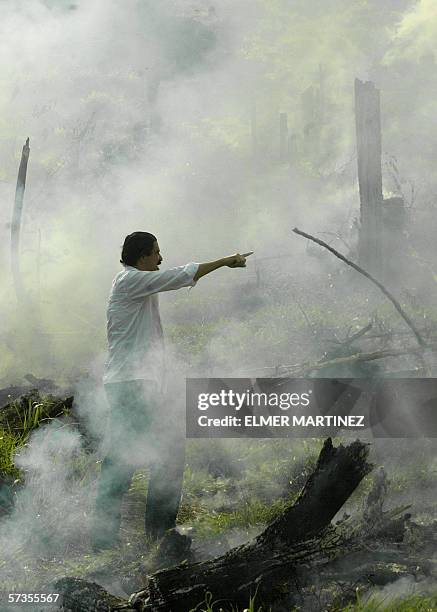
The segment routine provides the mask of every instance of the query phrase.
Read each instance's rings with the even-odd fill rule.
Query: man
[[[148,485],[145,518],[146,535],[153,539],[161,538],[167,530],[175,527],[180,500],[184,465],[184,444],[170,436],[171,432],[165,429],[165,406],[162,401],[162,381],[165,368],[163,335],[157,293],[195,285],[198,279],[224,266],[231,268],[245,267],[246,255],[237,254],[211,262],[193,263],[163,271],[158,269],[163,260],[156,237],[148,232],[134,232],[125,238],[120,262],[125,267],[114,279],[107,309],[107,329],[109,353],[104,376],[105,391],[110,405],[110,441],[108,454],[103,461],[98,486],[95,517],[91,535],[94,550],[112,547],[118,540],[123,495],[128,491],[135,469],[145,462],[151,463],[151,473]]]

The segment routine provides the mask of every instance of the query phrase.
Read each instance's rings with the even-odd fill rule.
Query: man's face
[[[151,254],[142,256],[139,260],[137,265],[138,269],[145,271],[155,271],[159,269],[159,266],[163,260],[160,251],[159,245],[156,240],[153,245]]]

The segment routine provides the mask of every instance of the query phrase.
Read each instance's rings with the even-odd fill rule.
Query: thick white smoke
[[[75,385],[77,409],[90,430],[103,441],[106,405],[99,380],[105,355],[105,305],[125,234],[139,229],[157,234],[165,262],[162,267],[214,259],[237,251],[256,251],[246,270],[222,270],[200,282],[193,290],[161,295],[161,309],[169,343],[175,346],[168,373],[175,414],[181,423],[181,385],[185,374],[224,376],[271,373],[276,365],[297,363],[324,350],[323,328],[339,331],[367,322],[370,308],[364,299],[358,303],[349,287],[331,279],[338,263],[312,251],[290,231],[295,224],[312,233],[330,232],[338,249],[354,248],[353,221],[360,214],[355,152],[353,78],[373,79],[382,92],[385,195],[405,195],[413,223],[410,239],[431,280],[420,297],[432,304],[436,290],[434,269],[435,113],[435,50],[437,15],[433,0],[397,1],[220,0],[216,2],[113,0],[5,0],[0,7],[0,55],[3,61],[0,94],[0,262],[3,271],[0,292],[1,343],[0,380],[5,385],[20,381],[27,372]],[[11,574],[23,575],[23,565],[45,555],[67,554],[70,546],[87,544],[86,534],[94,488],[92,469],[88,478],[76,479],[75,466],[99,459],[85,454],[79,434],[55,423],[35,433],[16,462],[25,474],[26,486],[18,495],[16,512],[1,526],[0,547],[8,552]],[[29,135],[31,148],[21,238],[21,269],[34,314],[31,321],[16,300],[10,269],[10,228],[20,150]],[[279,112],[287,112],[293,163],[279,163]],[[309,142],[304,132],[315,112],[320,129],[317,138]],[[399,173],[388,170],[388,161],[395,158]]]

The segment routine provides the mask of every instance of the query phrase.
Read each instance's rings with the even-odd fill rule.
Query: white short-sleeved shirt
[[[110,294],[107,309],[107,331],[109,355],[105,367],[103,382],[108,383],[132,380],[154,380],[161,388],[165,366],[164,342],[159,310],[158,293],[195,285],[194,277],[200,264],[190,263],[184,266],[177,267],[163,271],[141,271],[134,267],[127,266],[115,276]]]

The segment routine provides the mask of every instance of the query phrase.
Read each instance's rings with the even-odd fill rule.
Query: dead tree
[[[303,147],[306,156],[311,159],[318,160],[320,152],[321,126],[321,119],[322,115],[321,104],[321,91],[320,86],[310,85],[301,95],[301,112],[303,128]]]
[[[170,612],[185,611],[198,606],[208,591],[221,600],[223,606],[232,604],[245,607],[250,597],[257,593],[257,603],[269,605],[280,597],[281,584],[285,581],[297,580],[302,568],[326,563],[341,551],[341,544],[330,529],[331,521],[371,468],[367,460],[368,446],[358,441],[346,446],[333,447],[332,442],[328,437],[320,453],[316,467],[295,503],[287,509],[275,520],[253,541],[233,549],[223,556],[199,563],[184,564],[149,575],[145,589],[131,597],[130,602],[109,603],[109,595],[98,586],[81,580],[65,578],[56,583],[56,589],[63,594],[64,609],[74,611],[112,610],[132,607],[137,610]]]
[[[288,134],[287,113],[280,113],[279,118],[279,158],[280,162],[286,162],[288,159]]]
[[[252,154],[254,159],[256,159],[258,151],[258,146],[257,123],[257,114],[256,103],[253,99],[251,107],[251,132]]]
[[[382,271],[382,249],[381,245],[382,209],[383,198],[382,191],[381,144],[380,92],[372,82],[363,82],[355,79],[355,112],[356,128],[358,175],[360,200],[360,222],[359,259],[360,265],[380,279]]]
[[[298,148],[297,143],[297,137],[295,133],[293,133],[288,136],[287,150],[287,154],[289,162],[291,166],[296,162],[297,152]]]
[[[382,248],[383,255],[382,264],[382,273],[384,281],[391,286],[399,286],[399,277],[402,270],[404,277],[407,264],[406,251],[404,232],[406,225],[407,214],[404,199],[399,196],[384,199],[382,210],[382,229],[383,233]]]
[[[28,137],[23,147],[17,180],[13,213],[11,227],[11,263],[13,280],[16,294],[19,302],[23,302],[25,296],[25,292],[20,271],[19,255],[19,251],[22,215],[28,162],[30,152],[29,141]]]

